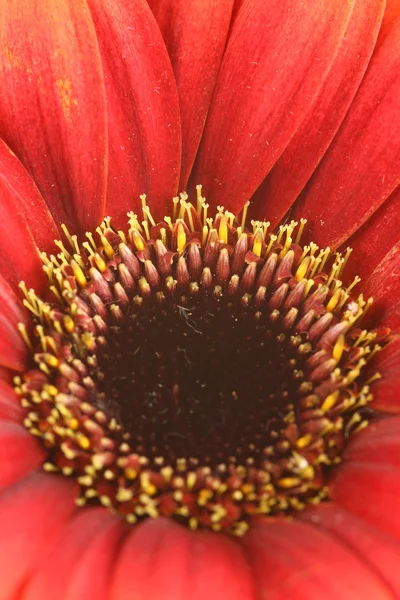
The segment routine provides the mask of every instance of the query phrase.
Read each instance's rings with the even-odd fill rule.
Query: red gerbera
[[[400,484],[399,385],[399,331],[400,12],[397,0],[278,0],[194,0],[103,0],[15,1],[3,3],[0,21],[2,42],[0,112],[0,296],[0,486],[0,589],[2,598],[41,599],[208,598],[400,598],[400,520],[397,505]],[[245,333],[237,362],[221,365],[227,379],[246,363],[243,385],[255,390],[253,346],[240,322],[250,304],[269,307],[255,312],[256,319],[270,318],[269,335],[280,322],[279,343],[295,325],[297,333],[283,352],[265,350],[271,370],[283,369],[283,380],[266,370],[266,380],[280,400],[291,396],[281,355],[296,364],[298,346],[310,354],[301,402],[282,416],[277,404],[268,416],[273,460],[268,460],[268,493],[275,494],[272,505],[257,496],[261,469],[249,470],[221,487],[221,497],[229,490],[233,502],[215,505],[212,519],[205,514],[217,475],[209,472],[192,506],[193,473],[185,464],[162,508],[151,503],[152,496],[169,487],[168,471],[154,481],[146,471],[133,506],[131,483],[145,463],[132,465],[132,455],[108,439],[101,455],[101,482],[84,461],[94,442],[119,427],[111,406],[91,405],[88,396],[96,368],[92,332],[109,350],[98,357],[112,367],[104,385],[112,400],[120,383],[112,361],[140,364],[139,385],[168,377],[170,363],[138,363],[134,356],[148,352],[119,337],[131,299],[138,306],[151,296],[153,303],[140,327],[151,335],[152,322],[160,323],[153,304],[179,289],[179,315],[186,327],[183,336],[205,335],[216,305],[205,304],[200,332],[186,294],[212,290],[216,299],[230,293],[238,311],[234,327]],[[341,464],[330,470],[308,463],[302,451],[313,446],[322,465],[338,462],[347,433],[368,424],[345,447]],[[375,297],[363,326],[375,330],[349,329],[369,305],[353,296],[351,280],[361,275],[363,297]],[[223,403],[209,424],[202,404],[195,419],[215,427],[217,459],[227,408]],[[198,212],[181,196],[170,215],[169,202],[181,190],[193,191],[199,182],[211,208],[199,194]],[[250,527],[243,537],[210,531],[235,522],[237,509]],[[348,252],[334,258],[315,244],[335,251],[352,246],[343,286],[337,280]],[[76,476],[86,508],[76,508],[77,480],[42,471],[43,466]],[[366,380],[358,377],[379,339],[385,347],[373,356]],[[245,431],[258,432],[251,406],[243,415]],[[80,428],[94,409],[97,422],[85,437]],[[227,357],[236,340],[227,326],[218,336],[227,341]],[[297,421],[308,412],[309,433],[299,436]],[[162,447],[170,453],[193,442],[187,438]],[[26,304],[34,314],[33,323],[23,303],[19,282],[25,281]],[[303,216],[308,220],[300,241],[294,232]],[[159,398],[152,387],[146,420]],[[142,226],[134,214],[144,193]],[[50,296],[41,258],[59,304]],[[83,242],[86,232],[98,231],[98,241]],[[60,257],[53,240],[70,238],[72,249],[59,242]],[[155,434],[151,442],[156,463],[159,442]],[[164,443],[170,432],[154,423]],[[299,478],[293,477],[292,458],[298,460]],[[182,351],[189,365],[194,356],[186,346]],[[180,390],[173,387],[172,399],[178,407]],[[134,450],[149,443],[138,435]],[[287,454],[291,434],[297,452]],[[47,300],[44,304],[28,289],[32,287]],[[340,371],[342,355],[346,356],[344,380]],[[292,380],[305,375],[295,368]],[[284,460],[275,461],[278,445]]]

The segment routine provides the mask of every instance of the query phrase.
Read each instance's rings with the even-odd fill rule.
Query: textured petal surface
[[[11,421],[21,423],[23,418],[23,412],[18,398],[15,393],[14,388],[6,381],[0,379],[0,422],[7,421]]]
[[[222,536],[198,532],[193,533],[171,521],[159,519],[146,521],[132,530],[123,547],[116,565],[110,600],[185,600],[189,598],[193,600],[218,600],[222,598],[233,600],[250,600],[255,598],[249,569],[238,544],[231,540]]]
[[[21,591],[31,576],[41,564],[45,563],[50,550],[56,544],[61,543],[60,536],[65,521],[75,508],[73,499],[74,495],[74,487],[67,481],[39,473],[31,476],[6,490],[0,497],[0,528],[2,540],[0,547],[0,597],[9,600],[23,597]]]
[[[259,600],[285,600],[290,597],[299,600],[336,600],[340,598],[352,599],[361,598],[378,598],[382,600],[393,600],[387,585],[355,554],[333,536],[309,524],[281,519],[262,521],[248,533],[243,542],[253,567],[258,584]]]
[[[46,598],[57,598],[57,600],[83,600],[91,598],[98,600],[107,600],[110,575],[111,570],[116,557],[120,540],[125,528],[122,521],[104,509],[99,508],[77,512],[72,518],[67,520],[62,531],[62,543],[55,545],[46,562],[31,579],[24,591],[24,600],[42,600]]]
[[[105,196],[107,140],[105,94],[100,58],[94,28],[85,0],[30,2],[16,0],[0,10],[0,30],[3,50],[0,61],[0,76],[2,83],[2,93],[0,97],[0,135],[17,155],[36,182],[58,223],[62,221],[71,226],[80,226],[81,230],[94,229],[103,215]]]
[[[355,4],[342,42],[337,55],[315,102],[304,121],[278,161],[253,199],[252,213],[258,217],[267,218],[274,228],[283,217],[302,190],[317,166],[336,133],[356,93],[371,57],[381,22],[385,1],[373,2],[369,0],[358,0]]]
[[[375,357],[371,367],[371,373],[378,372],[381,374],[381,378],[373,387],[374,400],[373,401],[373,407],[383,411],[396,412],[400,412],[400,337],[378,353]]]
[[[109,157],[106,213],[117,219],[116,224],[126,224],[126,212],[140,206],[139,194],[147,193],[151,208],[170,202],[178,188],[181,149],[179,104],[175,82],[169,58],[161,34],[149,7],[144,0],[135,0],[128,2],[121,0],[90,0],[89,4],[97,32],[104,71],[107,97],[109,140]]]
[[[37,441],[22,425],[3,421],[0,420],[0,489],[2,490],[8,486],[20,480],[40,465],[44,459],[45,453],[42,449]]]
[[[372,425],[353,439],[350,443],[344,455],[344,461],[337,469],[331,485],[331,495],[334,501],[347,511],[390,534],[400,535],[400,514],[397,509],[400,490],[400,465],[398,457],[400,453],[400,421],[398,417],[384,419],[380,424]]]
[[[304,217],[308,219],[308,237],[321,245],[328,245],[334,248],[340,245],[366,221],[390,195],[400,182],[400,22],[396,22],[373,57],[356,97],[335,139],[299,201],[294,205],[293,218]]]
[[[27,315],[23,308],[22,303],[5,279],[0,275],[0,367],[7,367],[15,371],[20,371],[24,369],[26,363],[27,353],[27,348],[18,330],[18,323],[28,324]],[[0,204],[0,214],[1,212],[1,202]]]
[[[3,203],[13,203],[14,209],[16,213],[23,215],[26,221],[38,247],[43,251],[54,250],[54,239],[58,238],[59,234],[50,212],[44,200],[32,179],[26,170],[8,146],[0,138],[0,192]]]
[[[374,298],[374,302],[368,316],[369,322],[379,323],[391,328],[395,332],[400,332],[400,241],[397,241],[391,249],[376,267],[363,286],[363,291],[366,296],[370,296]]]
[[[171,59],[178,90],[181,115],[182,137],[182,163],[179,190],[185,189],[200,140],[227,37],[232,11],[233,0],[167,0],[151,0],[149,3],[160,27]]]
[[[304,118],[317,95],[338,49],[353,6],[353,2],[339,3],[334,0],[312,0],[306,3],[292,0],[244,0],[235,20],[219,74],[195,169],[194,183],[203,183],[205,196],[214,204],[224,204],[234,213],[249,199],[279,157]]]
[[[377,572],[390,588],[394,598],[400,597],[400,573],[399,568],[400,544],[398,539],[382,532],[347,512],[331,504],[326,504],[300,514],[300,518],[308,521],[329,532],[337,539],[350,548],[356,554],[365,561],[366,566],[372,571]]]
[[[400,185],[376,212],[368,219],[364,225],[357,230],[347,243],[353,250],[353,254],[346,267],[346,275],[350,280],[357,274],[365,281],[379,264],[385,256],[392,248],[399,238],[400,226]]]

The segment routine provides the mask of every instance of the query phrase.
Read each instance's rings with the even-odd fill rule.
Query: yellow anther
[[[138,231],[134,229],[133,228],[132,233],[133,242],[137,251],[143,251],[145,247],[145,243],[142,237]]]
[[[220,242],[227,244],[228,242],[228,227],[226,217],[223,215],[220,220],[218,233]]]
[[[300,264],[295,274],[295,278],[297,281],[301,281],[305,276],[307,273],[310,264],[312,260],[312,258],[310,257],[306,257]]]
[[[286,477],[282,478],[277,481],[277,485],[285,489],[289,489],[297,486],[302,484],[300,483],[302,483],[300,479],[295,477]]]
[[[180,220],[177,225],[177,248],[178,252],[183,252],[184,249],[186,245],[186,234],[183,223]]]
[[[247,201],[244,205],[243,210],[241,222],[241,228],[244,229],[245,227],[247,216],[248,208],[250,204],[250,201]]]
[[[321,410],[324,412],[328,412],[335,405],[340,394],[338,390],[336,390],[336,391],[328,395],[325,399],[321,406]]]
[[[261,255],[262,250],[263,246],[263,242],[264,238],[263,237],[263,233],[261,229],[257,229],[254,234],[253,239],[253,247],[252,249],[253,253],[260,257]]]
[[[305,434],[305,435],[297,439],[296,443],[296,447],[300,449],[302,449],[306,447],[312,442],[313,438],[311,434]]]
[[[79,447],[87,451],[90,447],[90,441],[83,433],[79,432],[75,435],[76,443],[77,443]]]
[[[33,351],[33,347],[28,335],[25,325],[21,323],[18,323],[18,329],[25,343],[31,351]]]
[[[107,265],[103,258],[97,253],[95,253],[94,256],[94,260],[96,265],[98,269],[101,273],[105,272],[107,268]]]
[[[338,305],[342,294],[342,290],[340,288],[335,291],[335,292],[330,299],[326,307],[327,312],[333,312]]]
[[[75,260],[72,260],[70,264],[75,278],[80,287],[84,287],[87,285],[87,281],[84,272]]]

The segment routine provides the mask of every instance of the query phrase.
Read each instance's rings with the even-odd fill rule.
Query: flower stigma
[[[360,329],[359,322],[372,302],[353,294],[358,277],[347,287],[340,280],[351,250],[341,254],[314,245],[300,246],[305,220],[282,225],[276,233],[269,232],[269,222],[247,221],[247,203],[239,218],[220,206],[213,217],[198,185],[196,208],[185,193],[173,199],[173,214],[157,224],[143,195],[143,221],[130,212],[127,231],[115,230],[109,217],[82,243],[64,227],[65,242],[57,241],[58,255],[41,254],[52,298],[43,300],[21,283],[25,304],[32,314],[32,329],[19,328],[31,351],[29,370],[15,378],[15,387],[25,411],[24,425],[48,450],[43,470],[74,478],[79,485],[78,506],[101,504],[133,523],[146,517],[169,516],[193,529],[203,528],[243,535],[255,515],[289,514],[329,498],[327,479],[333,467],[340,462],[348,437],[366,426],[373,412],[368,406],[372,396],[365,368],[387,333]]]

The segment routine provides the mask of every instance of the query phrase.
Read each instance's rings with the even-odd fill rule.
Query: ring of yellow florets
[[[329,248],[321,250],[314,244],[302,248],[299,244],[305,221],[281,226],[277,234],[269,233],[267,222],[251,222],[252,230],[246,229],[246,206],[239,224],[233,215],[219,206],[217,216],[207,217],[207,205],[198,186],[197,209],[192,206],[185,194],[174,200],[172,217],[156,224],[143,196],[143,222],[130,212],[128,232],[115,231],[108,217],[97,230],[98,239],[87,233],[88,241],[81,244],[64,229],[71,250],[59,241],[60,255],[42,258],[55,301],[46,303],[21,283],[26,305],[33,314],[34,328],[29,336],[22,325],[20,329],[31,349],[35,366],[16,381],[16,389],[26,410],[25,425],[31,433],[41,439],[49,453],[43,469],[75,477],[81,488],[78,505],[96,501],[125,516],[131,523],[143,517],[172,516],[194,528],[199,526],[241,534],[247,529],[249,515],[270,514],[300,509],[307,503],[315,503],[326,497],[325,468],[340,461],[340,453],[347,437],[367,424],[362,409],[372,399],[368,384],[363,377],[363,368],[378,349],[376,333],[355,328],[370,303],[361,296],[350,302],[350,293],[358,278],[346,289],[339,280],[350,252],[332,255]],[[177,457],[174,464],[167,464],[163,456],[151,457],[136,453],[122,424],[89,401],[96,384],[91,374],[98,364],[98,350],[104,345],[108,323],[123,323],[126,310],[139,310],[148,299],[161,305],[170,298],[183,307],[202,294],[212,298],[234,297],[239,304],[252,310],[256,319],[261,313],[282,329],[277,343],[288,343],[296,354],[306,359],[306,371],[298,390],[298,407],[288,402],[282,426],[275,432],[257,463],[250,458],[241,465],[233,459],[213,469],[193,458]]]

